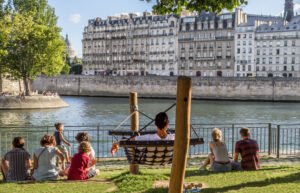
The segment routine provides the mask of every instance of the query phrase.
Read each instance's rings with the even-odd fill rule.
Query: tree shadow
[[[243,183],[236,185],[229,186],[220,188],[209,188],[203,189],[203,192],[225,192],[229,191],[238,190],[242,188],[251,187],[262,187],[267,186],[273,184],[278,184],[289,183],[299,181],[300,177],[300,172],[298,173],[292,174],[284,177],[280,177],[268,179],[260,181],[251,182]]]
[[[143,192],[144,193],[168,193],[168,188],[153,188],[149,189]]]

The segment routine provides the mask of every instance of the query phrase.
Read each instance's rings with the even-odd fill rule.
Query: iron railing
[[[240,140],[239,131],[241,127],[248,127],[251,132],[251,138],[257,140],[260,148],[260,152],[264,154],[273,155],[277,157],[284,156],[294,156],[300,154],[300,124],[288,124],[280,125],[268,123],[239,123],[235,124],[193,124],[191,134],[193,138],[199,136],[204,139],[205,145],[191,146],[189,152],[189,156],[198,156],[207,155],[209,151],[207,143],[211,140],[211,130],[216,127],[221,129],[223,133],[223,137],[224,141],[227,145],[228,151],[232,154],[234,153],[235,143]],[[113,142],[121,139],[123,136],[110,136],[108,133],[116,127],[115,125],[98,125],[94,126],[65,126],[64,135],[66,139],[70,141],[72,145],[70,148],[71,153],[77,152],[78,145],[75,139],[76,134],[83,131],[88,133],[91,139],[91,143],[98,158],[107,158],[111,157],[110,153],[110,149]],[[11,142],[14,136],[25,136],[26,144],[25,148],[32,154],[40,146],[39,141],[44,134],[54,134],[54,128],[49,126],[27,126],[23,127],[17,126],[7,126],[5,127],[0,127],[0,153],[1,157],[8,151],[11,149]],[[121,150],[114,156],[118,158],[125,156],[124,152]],[[130,131],[130,125],[126,125],[121,128],[125,131]],[[152,125],[146,130],[155,130],[154,124]],[[170,130],[174,129],[174,125],[170,125]]]

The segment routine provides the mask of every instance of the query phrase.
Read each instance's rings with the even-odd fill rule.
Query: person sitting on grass
[[[155,124],[157,128],[156,133],[154,134],[150,134],[138,136],[133,137],[131,140],[142,141],[147,141],[166,140],[175,140],[175,134],[169,134],[168,129],[169,121],[168,116],[165,112],[161,112],[157,114],[155,118]],[[117,152],[119,148],[119,144],[117,143],[113,143],[111,150],[111,154],[113,155]]]
[[[59,177],[57,176],[62,176],[65,169],[64,158],[63,154],[56,148],[56,144],[54,136],[46,135],[44,135],[41,140],[40,143],[42,147],[38,148],[35,152],[33,158],[34,156],[34,171],[33,178],[38,181],[49,180],[55,180]],[[56,166],[56,157],[59,157],[62,163],[61,166],[61,170],[59,170]]]
[[[30,154],[24,149],[25,141],[23,137],[15,137],[12,142],[12,150],[8,152],[5,154],[3,159],[1,162],[1,172],[4,180],[9,182],[22,181],[29,180],[30,178],[30,172],[28,172],[31,166]]]
[[[89,154],[91,152],[91,148],[90,143],[84,141],[80,143],[78,149],[78,153],[74,155],[71,161],[71,165],[68,171],[66,170],[65,172],[68,176],[68,180],[87,180],[89,177],[89,173],[90,169],[89,165],[90,161]]]
[[[241,128],[240,133],[242,140],[238,141],[235,146],[235,149],[234,160],[236,163],[238,162],[239,154],[241,155],[241,168],[244,170],[257,170],[260,168],[259,159],[259,147],[256,141],[252,139],[250,139],[250,132],[248,128]]]
[[[95,152],[91,144],[90,144],[90,148],[91,150],[88,154],[88,155],[90,159],[89,166],[90,170],[89,168],[88,178],[91,178],[97,176],[95,175],[99,175],[100,172],[97,168],[96,170],[96,166],[97,160],[96,159]],[[84,132],[79,132],[75,138],[76,140],[79,144],[82,142],[86,142],[90,143],[90,138],[89,139],[88,133]]]
[[[212,137],[213,141],[209,142],[209,148],[211,153],[210,153],[208,157],[204,162],[200,169],[206,169],[206,168],[210,163],[211,165],[211,170],[215,172],[226,172],[231,171],[232,167],[231,168],[231,163],[228,154],[228,150],[226,145],[222,140],[222,132],[220,129],[216,128],[214,128],[212,132]]]
[[[53,126],[55,126],[56,130],[54,133],[55,138],[56,142],[56,146],[63,154],[67,163],[71,162],[70,161],[70,154],[67,148],[64,144],[68,145],[66,146],[71,146],[70,142],[69,142],[65,139],[63,135],[64,125],[61,123],[57,123]],[[57,159],[57,163],[58,165],[58,161]]]

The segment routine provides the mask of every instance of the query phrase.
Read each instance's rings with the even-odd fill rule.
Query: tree
[[[57,27],[57,17],[55,16],[54,9],[49,6],[46,0],[12,0],[7,2],[6,6],[7,14],[10,18],[9,25],[11,29],[6,49],[7,53],[5,57],[5,64],[8,68],[9,74],[18,79],[23,79],[26,96],[30,95],[30,81],[42,74],[50,76],[53,76],[61,72],[65,65],[65,44],[63,39],[60,35],[61,29]]]
[[[157,14],[167,14],[171,13],[180,14],[184,7],[189,11],[193,12],[196,11],[198,12],[205,11],[220,13],[223,9],[232,10],[235,8],[244,4],[247,4],[247,0],[156,0],[156,2],[154,6],[153,7],[153,12]],[[142,0],[141,1],[151,2],[154,0]]]

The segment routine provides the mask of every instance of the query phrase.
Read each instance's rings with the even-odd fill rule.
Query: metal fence
[[[300,155],[300,124],[291,124],[279,125],[268,123],[239,123],[237,124],[193,124],[191,133],[192,137],[199,136],[204,139],[205,145],[191,146],[189,152],[189,156],[198,156],[207,155],[209,151],[207,142],[211,140],[211,130],[216,127],[221,129],[223,133],[223,138],[227,146],[230,153],[234,153],[235,143],[240,140],[239,131],[241,127],[248,127],[251,132],[251,138],[257,140],[260,148],[260,152],[269,155],[274,155],[278,157],[288,155],[286,156]],[[99,125],[97,126],[65,126],[64,135],[66,139],[70,141],[72,145],[70,148],[72,154],[77,152],[78,145],[75,138],[78,132],[87,132],[91,138],[91,143],[98,158],[111,158],[110,151],[111,146],[114,141],[121,139],[121,136],[112,136],[108,135],[108,130],[112,130],[117,126],[113,125]],[[11,149],[11,142],[14,136],[25,136],[26,144],[25,148],[32,154],[40,145],[39,143],[42,136],[47,133],[52,135],[55,131],[53,127],[47,126],[14,127],[10,126],[11,127],[0,127],[0,153],[1,157],[8,151]],[[124,153],[121,149],[115,156],[116,158],[125,157]],[[125,131],[130,131],[129,125],[121,127]],[[156,128],[152,125],[147,130],[153,130]],[[170,129],[174,129],[174,125],[170,125]]]

